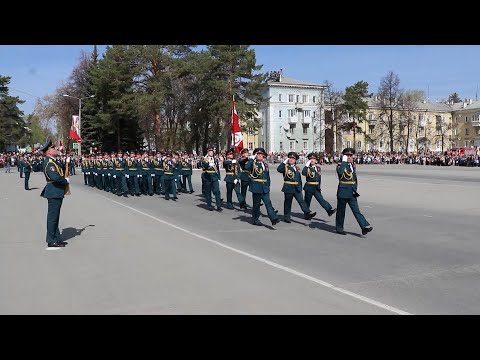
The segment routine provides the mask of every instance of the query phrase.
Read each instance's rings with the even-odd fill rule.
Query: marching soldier
[[[156,156],[153,160],[154,180],[155,188],[155,192],[157,195],[161,195],[164,190],[161,186],[161,184],[163,173],[163,169],[162,156],[160,152],[157,152]]]
[[[177,193],[181,192],[183,187],[180,175],[181,175],[182,171],[181,158],[180,160],[179,153],[174,151],[173,156],[173,160],[172,160],[175,165],[174,170],[174,179]]]
[[[254,150],[253,154],[245,165],[245,169],[251,171],[251,183],[249,189],[252,193],[253,201],[252,215],[253,219],[252,225],[262,226],[262,224],[259,220],[260,214],[260,202],[263,200],[267,210],[268,215],[273,225],[276,225],[280,221],[270,201],[270,180],[268,164],[265,160],[266,154],[265,150],[262,148],[258,148]]]
[[[58,154],[56,149],[50,140],[44,144],[41,150],[47,155],[43,163],[44,172],[47,183],[40,195],[48,200],[47,227],[46,241],[48,245],[47,249],[55,250],[58,248],[64,247],[66,243],[61,240],[60,232],[58,227],[59,223],[60,211],[64,197],[65,189],[69,182],[69,177],[65,178],[63,171],[60,166],[56,161],[56,158]]]
[[[148,153],[144,153],[144,156],[142,160],[141,158],[141,167],[142,193],[145,195],[149,194],[147,195],[153,196],[152,180],[151,163]],[[153,156],[150,157],[153,159]]]
[[[245,169],[245,166],[249,159],[250,155],[248,148],[244,148],[241,152],[242,159],[238,161],[241,168],[240,178],[241,184],[241,194],[245,200],[246,202],[246,197],[247,191],[251,181],[250,172],[249,170]]]
[[[114,161],[114,171],[113,169],[114,175],[113,175],[116,185],[117,196],[123,196],[121,195],[127,196],[128,192],[127,180],[126,175],[127,171],[127,167],[125,159],[123,157],[123,153],[120,149],[117,153],[117,157]]]
[[[203,159],[201,163],[202,169],[204,170],[202,176],[202,186],[206,200],[208,210],[213,211],[214,209],[211,204],[211,195],[213,191],[215,197],[216,207],[216,211],[222,211],[222,203],[219,185],[220,179],[220,172],[219,167],[218,160],[214,158],[214,150],[212,146],[207,149],[207,155]]]
[[[20,156],[17,165],[17,169],[20,174],[20,178],[23,178],[24,168],[24,161],[25,157],[24,156]]]
[[[81,160],[81,170],[84,176],[84,184],[87,185],[88,185],[87,180],[88,175],[87,174],[87,164],[88,162],[87,157],[83,157]]]
[[[227,159],[223,161],[223,166],[226,171],[226,175],[224,179],[226,183],[227,195],[227,209],[234,209],[232,198],[232,194],[233,190],[235,190],[239,204],[241,209],[246,209],[245,199],[242,195],[240,189],[240,182],[238,178],[239,166],[237,162],[234,158],[235,148],[232,148],[226,152]]]
[[[290,219],[292,200],[295,198],[305,215],[305,220],[311,220],[316,214],[316,212],[311,212],[303,198],[302,187],[302,183],[300,171],[296,164],[299,157],[296,152],[289,152],[286,160],[278,166],[277,171],[283,173],[284,181],[282,191],[284,194],[284,221],[288,223],[292,222]]]
[[[137,159],[134,151],[132,151],[126,161],[127,167],[127,172],[126,176],[128,180],[128,186],[130,191],[130,195],[132,196],[137,195],[135,196],[140,196],[140,192],[138,180],[139,175],[138,170],[138,161]]]
[[[304,186],[305,196],[305,202],[310,209],[311,200],[313,195],[319,203],[325,210],[329,216],[333,215],[336,211],[323,197],[321,191],[321,172],[320,167],[317,163],[317,155],[313,153],[309,153],[307,157],[309,159],[305,165],[302,171],[302,175],[306,176],[306,181]]]
[[[29,182],[30,174],[32,170],[32,165],[30,161],[30,159],[28,155],[26,155],[23,161],[23,166],[25,178],[24,183],[25,190],[30,190],[29,187]]]
[[[170,192],[173,196],[173,200],[177,200],[176,191],[175,176],[174,171],[176,164],[172,160],[172,155],[169,151],[164,158],[163,165],[163,172],[164,184],[165,200],[170,200]]]
[[[188,160],[188,154],[184,153],[182,157],[181,165],[182,169],[183,182],[182,183],[183,187],[182,188],[183,192],[187,193],[187,182],[188,180],[189,191],[188,191],[191,195],[194,191],[193,190],[191,179],[192,175],[192,166],[190,162]]]
[[[361,213],[358,206],[357,197],[360,196],[357,192],[357,178],[354,164],[353,163],[353,159],[354,149],[350,148],[345,148],[342,153],[342,163],[337,165],[337,174],[339,179],[339,183],[337,193],[337,203],[336,226],[336,230],[338,234],[346,235],[344,228],[344,223],[346,204],[348,203],[356,219],[362,230],[362,234],[365,235],[373,229],[365,218]]]

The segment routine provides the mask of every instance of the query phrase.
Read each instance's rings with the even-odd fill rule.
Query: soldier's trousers
[[[129,173],[128,186],[129,184],[130,193],[131,195],[140,194],[139,183],[139,178],[135,173],[134,175],[130,174]]]
[[[181,176],[179,175],[175,175],[175,181],[176,189],[178,192],[182,190],[183,186]]]
[[[49,244],[57,243],[61,241],[60,233],[58,227],[59,223],[60,211],[62,205],[63,199],[61,198],[49,198],[48,201],[47,226],[46,242]]]
[[[293,193],[284,193],[284,219],[288,220],[290,219],[292,202],[292,201],[294,197],[300,206],[302,211],[306,214],[310,212],[309,205],[308,207],[305,201],[304,201],[302,192],[297,192]]]
[[[336,225],[336,231],[344,231],[344,220],[345,216],[346,204],[348,203],[352,211],[352,212],[361,228],[363,229],[370,225],[363,215],[362,215],[358,206],[357,198],[353,197],[349,199],[337,198],[337,202]]]
[[[89,186],[93,187],[95,186],[94,181],[94,176],[93,172],[90,172],[89,177]]]
[[[215,197],[215,200],[217,208],[219,208],[222,206],[220,189],[218,180],[213,180],[215,181],[205,181],[205,190],[204,192],[206,200],[207,206],[209,209],[212,205],[212,201],[211,196],[212,191]]]
[[[246,196],[249,184],[250,184],[250,181],[241,180],[241,193],[245,200],[246,200]]]
[[[262,199],[266,207],[268,216],[272,222],[277,219],[278,219],[278,217],[271,203],[270,197],[269,193],[266,194],[252,193],[253,199],[252,217],[254,222],[258,221],[258,220],[260,216],[260,206]]]
[[[154,180],[155,193],[158,195],[160,195],[162,191],[161,184],[161,179],[163,176],[157,173],[155,173]]]
[[[182,187],[184,191],[187,191],[187,182],[188,180],[189,191],[192,192],[193,192],[193,189],[191,179],[191,175],[181,175],[183,176],[183,180]]]
[[[227,204],[229,207],[233,207],[233,191],[234,189],[239,203],[241,207],[245,202],[245,199],[242,195],[240,189],[240,185],[238,182],[237,184],[231,183],[226,183],[227,195]]]
[[[165,199],[169,199],[171,194],[173,195],[173,199],[177,197],[176,192],[176,183],[174,177],[171,178],[167,178],[163,179],[163,184],[162,184],[164,192],[165,198]]]
[[[24,179],[25,185],[24,183],[25,187],[25,190],[29,190],[29,184],[30,172],[26,172],[24,173],[25,175],[25,181]]]
[[[125,175],[121,172],[117,172],[119,173],[115,174],[116,178],[115,177],[116,183],[116,187],[117,195],[127,194],[128,192],[128,188]]]
[[[167,194],[166,193],[165,176],[163,174],[160,178],[161,188],[161,194],[163,195]]]
[[[152,175],[149,173],[144,173],[140,179],[142,180],[142,193],[145,194],[153,195],[152,179]]]
[[[104,191],[109,192],[110,192],[111,187],[110,182],[110,175],[107,174],[109,173],[105,173],[103,176],[104,186]]]
[[[20,174],[20,178],[23,178],[24,170],[23,172],[23,167],[19,167],[18,170]]]
[[[331,210],[332,208],[331,204],[326,201],[323,197],[321,191],[317,190],[314,192],[309,192],[305,191],[305,203],[307,204],[308,208],[310,208],[311,200],[314,195],[315,198],[323,208],[327,211]]]
[[[83,173],[84,177],[84,181],[85,185],[88,185],[88,176],[85,172]]]

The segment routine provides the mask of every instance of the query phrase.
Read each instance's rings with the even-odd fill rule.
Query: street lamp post
[[[81,98],[76,97],[66,94],[62,95],[65,97],[68,97],[76,99],[79,101],[78,124],[79,124],[78,129],[78,134],[81,138],[81,113],[82,99],[92,98],[96,96],[95,95],[91,95],[87,97]],[[78,143],[78,155],[81,156],[81,143]]]

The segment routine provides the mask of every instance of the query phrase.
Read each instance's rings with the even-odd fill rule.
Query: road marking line
[[[434,218],[432,217],[434,216],[428,215],[424,215],[424,217]]]
[[[369,298],[335,286],[329,283],[308,275],[287,267],[252,254],[232,247],[193,232],[148,214],[129,206],[103,196],[99,196],[107,200],[127,208],[152,219],[156,221],[172,227],[183,232],[201,239],[232,251],[276,268],[323,286],[352,297],[356,299],[400,315],[412,315],[412,314]]]

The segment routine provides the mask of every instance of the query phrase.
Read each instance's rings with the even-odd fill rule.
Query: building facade
[[[324,144],[322,132],[324,128],[323,111],[323,93],[326,85],[308,83],[283,76],[281,71],[274,74],[267,82],[267,86],[264,96],[267,101],[259,106],[259,114],[262,126],[259,130],[259,145],[269,152],[285,152],[294,151],[298,152],[323,151]]]

